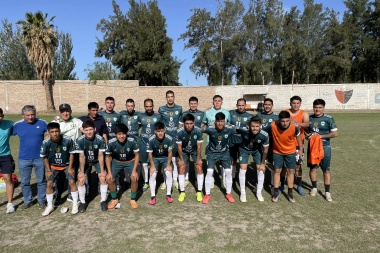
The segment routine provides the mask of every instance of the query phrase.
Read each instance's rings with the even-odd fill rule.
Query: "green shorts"
[[[85,175],[89,175],[90,172],[91,174],[92,166],[94,166],[97,174],[99,174],[101,171],[100,165],[99,163],[91,164],[86,163],[84,169],[84,173]],[[78,174],[81,170],[79,167],[78,172]]]
[[[328,171],[330,170],[331,158],[332,153],[331,152],[331,145],[323,145],[324,154],[324,158],[321,161],[319,165],[314,165],[308,164],[308,167],[310,167],[310,169],[319,168],[319,167],[323,170]],[[310,153],[308,147],[308,154]]]
[[[217,161],[219,161],[223,168],[230,168],[230,157],[229,152],[219,153],[206,152],[207,160],[207,168],[215,168],[215,165]]]
[[[260,165],[261,163],[262,154],[259,150],[255,150],[249,151],[245,149],[240,147],[239,150],[239,160],[240,164],[248,164],[250,154],[251,155],[252,155],[254,161],[256,165]]]
[[[196,152],[188,153],[183,152],[182,154],[184,163],[186,164],[190,159],[191,156],[193,162],[196,162],[197,160],[197,154]],[[202,159],[202,158],[203,157],[199,158]]]
[[[51,168],[52,174],[48,179],[48,181],[50,181],[54,182],[56,178],[60,172],[62,170],[56,170]],[[66,179],[69,180],[73,180],[76,178],[72,176],[72,175],[68,173],[68,166],[63,170],[66,176]]]
[[[275,169],[280,169],[284,168],[291,169],[295,169],[296,167],[296,153],[288,154],[284,155],[275,153],[273,153],[273,164]]]
[[[121,170],[124,170],[125,175],[127,178],[127,175],[131,175],[132,171],[134,166],[135,160],[133,160],[129,162],[119,162],[116,160],[112,160],[111,170],[113,179],[114,178],[116,178]]]
[[[168,161],[168,157],[153,157],[154,165],[156,169],[157,172],[159,170],[159,166],[162,165],[162,168],[165,169],[166,169]]]

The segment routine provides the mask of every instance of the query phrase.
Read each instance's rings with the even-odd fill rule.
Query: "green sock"
[[[115,190],[116,191],[111,191],[110,194],[112,199],[116,199],[117,197],[117,191]]]
[[[131,192],[131,200],[135,200],[137,196],[137,192]]]

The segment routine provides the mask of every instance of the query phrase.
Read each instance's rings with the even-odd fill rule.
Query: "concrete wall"
[[[236,101],[239,97],[255,98],[248,101],[254,108],[263,96],[273,98],[276,112],[289,107],[289,98],[294,95],[299,95],[303,100],[302,108],[311,109],[313,100],[317,98],[323,98],[327,101],[326,109],[337,110],[380,110],[380,84],[351,84],[295,85],[236,86],[185,87],[151,86],[138,87],[138,81],[97,81],[96,84],[91,84],[86,81],[74,81],[56,81],[54,88],[54,99],[57,109],[60,103],[69,103],[75,113],[85,113],[87,109],[87,104],[93,101],[97,102],[102,106],[104,102],[104,97],[113,96],[116,101],[116,111],[123,110],[126,98],[133,98],[136,102],[136,110],[143,110],[143,99],[148,98],[154,99],[156,109],[166,103],[165,92],[170,89],[175,92],[176,103],[187,109],[189,96],[196,96],[199,100],[199,108],[203,110],[212,107],[212,97],[216,94],[220,94],[224,99],[223,107],[227,109],[235,109]],[[40,81],[0,81],[0,108],[9,113],[20,113],[21,108],[27,104],[34,104],[40,112],[46,110],[46,101],[44,89]],[[341,99],[335,94],[340,92],[346,92],[346,99]]]

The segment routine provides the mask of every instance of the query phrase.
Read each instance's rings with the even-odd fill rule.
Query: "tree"
[[[177,58],[171,56],[172,52],[172,40],[167,36],[166,25],[166,20],[158,7],[158,1],[148,1],[147,3],[137,2],[134,0],[129,0],[130,9],[124,15],[114,0],[112,2],[114,15],[110,16],[109,20],[102,19],[96,28],[103,33],[103,40],[98,39],[95,54],[98,57],[104,57],[120,70],[120,79],[128,79],[139,80],[141,85],[178,85],[178,74],[181,63]]]
[[[73,70],[74,70],[76,62],[72,55],[72,51],[73,47],[71,35],[68,33],[60,32],[58,35],[58,47],[54,55],[54,67],[53,76],[54,80],[73,80],[77,79],[76,74]]]
[[[84,71],[87,73],[87,77],[90,81],[105,80],[116,80],[120,79],[118,71],[112,65],[112,63],[108,62],[101,62],[97,61],[92,65],[87,65],[87,67]]]
[[[47,18],[48,14],[44,14],[40,11],[33,13],[28,12],[25,16],[25,20],[21,20],[16,23],[22,26],[22,30],[23,42],[26,48],[28,59],[33,63],[38,78],[41,80],[45,90],[47,105],[47,111],[55,110],[53,95],[52,83],[54,59],[54,54],[58,45],[58,37],[53,25],[51,23],[55,17],[54,16],[48,20]]]

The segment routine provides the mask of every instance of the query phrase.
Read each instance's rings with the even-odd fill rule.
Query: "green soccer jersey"
[[[195,126],[201,128],[201,124],[204,117],[204,112],[199,110],[194,111],[188,110],[184,112],[183,112],[180,123],[183,124],[184,124],[183,120],[182,120],[184,116],[188,114],[192,114],[194,116],[195,120]]]
[[[138,116],[138,121],[141,126],[141,131],[140,135],[141,139],[144,143],[148,143],[149,138],[154,135],[154,124],[161,121],[161,115],[156,113],[153,113],[155,114],[149,116],[144,112],[145,113],[140,113]]]
[[[138,136],[139,124],[139,120],[138,118],[139,112],[135,111],[134,110],[132,114],[129,114],[127,110],[124,110],[119,113],[120,117],[119,118],[119,123],[121,123],[125,124],[128,128],[128,136],[137,138]]]
[[[234,125],[237,128],[241,128],[246,126],[249,125],[249,122],[252,116],[252,114],[245,112],[241,113],[236,110],[232,110],[228,113],[230,113],[230,124]],[[241,143],[242,139],[239,133],[237,133],[231,136],[231,144],[237,144]]]
[[[240,145],[242,148],[248,151],[261,150],[263,146],[264,147],[269,146],[269,137],[268,133],[262,130],[257,134],[256,135],[252,133],[249,129],[243,128],[239,128],[241,129],[236,129],[237,132],[241,134],[242,141]]]
[[[40,156],[42,157],[46,157],[48,160],[50,165],[57,166],[65,166],[69,165],[70,155],[70,153],[75,153],[75,150],[74,143],[70,138],[66,138],[62,136],[61,135],[61,140],[58,142],[54,142],[50,139],[44,140],[41,147]]]
[[[338,130],[334,120],[330,115],[324,114],[320,117],[316,117],[314,114],[309,116],[310,121],[309,125],[309,129],[310,133],[317,133],[321,135],[327,134],[331,132],[336,131]],[[322,139],[323,146],[324,145],[330,145],[330,139]]]
[[[185,153],[189,153],[196,152],[197,150],[197,143],[202,143],[203,141],[202,132],[200,128],[196,127],[195,126],[191,132],[187,132],[184,127],[182,127],[178,129],[176,139],[176,143],[178,144],[182,144],[182,151]]]
[[[106,124],[108,128],[108,138],[111,139],[115,138],[114,128],[118,123],[119,119],[119,115],[117,112],[113,111],[112,113],[108,113],[105,111],[99,111],[98,114],[102,116],[105,120]]]
[[[169,107],[166,105],[159,107],[158,111],[161,115],[162,119],[161,120],[164,124],[165,125],[166,133],[174,138],[175,138],[182,115],[182,107],[178,105],[175,104],[173,107]]]
[[[231,135],[235,132],[234,128],[226,126],[223,130],[219,131],[215,128],[213,127],[209,127],[204,130],[204,134],[205,132],[209,137],[209,142],[206,148],[206,153],[209,152],[217,154],[228,153],[229,151],[229,140]]]
[[[270,131],[271,127],[271,123],[274,121],[279,120],[278,116],[279,115],[273,112],[271,114],[267,114],[259,112],[259,113],[256,115],[260,117],[261,121],[261,128],[265,131],[267,132]]]
[[[147,152],[150,153],[148,152],[152,153],[153,157],[157,158],[164,157],[168,157],[168,152],[173,149],[173,140],[171,136],[166,134],[165,133],[165,137],[161,140],[158,140],[155,135],[150,137],[147,146]]]
[[[128,137],[126,142],[122,143],[118,142],[116,138],[113,139],[108,142],[108,145],[106,149],[106,153],[107,155],[111,155],[112,159],[114,159],[120,161],[129,161],[135,158],[135,152],[139,152],[139,149],[138,144],[136,139],[132,137]]]
[[[88,139],[87,139],[85,135],[83,135],[77,139],[75,145],[77,154],[78,153],[84,153],[85,157],[85,162],[88,163],[98,163],[99,150],[101,152],[105,152],[106,147],[104,138],[100,135],[96,134],[92,140]]]

